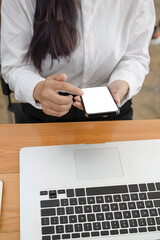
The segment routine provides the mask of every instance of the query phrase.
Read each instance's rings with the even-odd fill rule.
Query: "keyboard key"
[[[86,237],[90,237],[90,233],[88,232],[84,232],[80,235],[85,238]]]
[[[82,226],[84,226],[84,231],[91,231],[92,230],[92,226],[91,223],[86,223]]]
[[[72,236],[72,238],[80,238],[80,234],[78,233],[73,233]]]
[[[117,203],[114,203],[110,204],[110,206],[112,211],[116,211],[120,209],[118,209],[118,204]]]
[[[109,205],[110,204],[102,204],[102,211],[106,211],[105,212],[110,210]]]
[[[95,198],[93,197],[87,197],[88,204],[95,204]]]
[[[112,235],[118,235],[118,230],[111,230],[110,233]]]
[[[101,231],[101,236],[104,236],[109,235],[109,231]]]
[[[128,232],[133,233],[137,233],[138,232],[137,228],[132,228],[128,230],[130,231]]]
[[[100,195],[113,194],[128,193],[128,189],[126,185],[121,185],[117,186],[110,186],[100,187],[86,188],[86,191],[88,196],[93,195]]]
[[[93,214],[87,214],[87,216],[88,222],[92,222],[95,221],[95,215]]]
[[[101,230],[101,224],[99,222],[95,222],[94,224],[93,222],[93,229],[96,230]]]
[[[113,220],[113,213],[112,212],[109,212],[105,213],[106,220]]]
[[[160,207],[160,200],[155,200],[154,203],[155,208],[156,207]]]
[[[148,198],[151,199],[160,199],[160,192],[148,192]]]
[[[135,194],[131,194],[131,200],[133,201],[137,201],[138,199],[138,194],[136,192]]]
[[[155,191],[156,189],[154,183],[148,183],[147,186],[148,186],[148,190],[151,191]]]
[[[125,203],[121,203],[119,204],[120,210],[127,210],[127,204]]]
[[[120,220],[120,224],[121,228],[128,228],[128,221],[126,220]]]
[[[82,206],[76,206],[75,209],[75,213],[78,214],[83,213],[83,209]]]
[[[129,194],[123,194],[122,196],[122,200],[125,201],[130,201],[130,197]]]
[[[130,211],[124,211],[123,213],[124,219],[131,218],[131,214]]]
[[[69,217],[69,222],[72,223],[77,223],[77,216],[76,215],[72,215],[70,216]]]
[[[133,218],[139,218],[140,216],[139,210],[133,210],[132,213]]]
[[[138,209],[142,209],[145,208],[144,202],[142,201],[138,201],[137,203],[136,201],[137,207]]]
[[[104,199],[103,196],[97,196],[96,198],[96,202],[99,203],[104,203]]]
[[[157,190],[160,190],[160,182],[156,183],[156,186]]]
[[[147,218],[147,222],[149,226],[151,225],[155,225],[155,219],[153,218]]]
[[[133,185],[129,185],[129,191],[132,192],[139,192],[138,185],[136,184],[131,184]]]
[[[147,195],[144,191],[144,193],[140,193],[139,196],[140,200],[146,200],[147,199]]]
[[[105,229],[110,229],[110,222],[108,221],[104,221],[106,222],[102,222],[102,228]]]
[[[105,195],[105,202],[108,203],[113,202],[112,196],[111,195],[107,195],[106,197]]]
[[[74,208],[72,207],[66,207],[66,213],[69,214],[74,214]]]
[[[68,199],[61,199],[61,206],[68,206],[69,204]]]
[[[42,240],[51,240],[51,237],[49,236],[44,236],[43,235]]]
[[[97,221],[103,221],[104,219],[104,214],[103,213],[100,213],[96,214],[96,217]]]
[[[149,215],[149,213],[147,209],[143,209],[145,210],[140,210],[141,214],[141,217],[148,217]]]
[[[142,192],[146,192],[147,190],[147,185],[145,184],[139,184],[140,191]]]
[[[56,233],[64,233],[64,226],[62,225],[57,225],[56,228]]]
[[[121,196],[119,195],[115,195],[113,196],[114,202],[121,202]]]
[[[41,221],[41,225],[49,225],[49,218],[42,218]]]
[[[81,222],[86,222],[86,215],[82,214],[84,215],[78,215],[78,221]]]
[[[59,191],[58,189],[58,194],[65,194],[65,190],[64,189],[60,189]]]
[[[157,225],[160,225],[160,217],[156,217],[156,221]]]
[[[70,234],[63,234],[62,237],[62,239],[70,239]]]
[[[58,199],[54,200],[45,200],[40,202],[41,206],[41,208],[52,207],[56,207],[60,206],[60,203]]]
[[[57,198],[57,195],[56,190],[50,190],[49,193],[49,198]]]
[[[89,213],[92,212],[92,209],[90,205],[86,206],[84,206],[84,211],[85,213]]]
[[[145,227],[141,228],[138,229],[140,233],[145,232],[147,232],[147,228]]]
[[[83,188],[78,188],[80,189],[75,189],[76,195],[77,197],[81,196],[85,196],[85,189]]]
[[[57,240],[61,239],[60,235],[52,235],[52,240]]]
[[[86,203],[86,198],[80,198],[78,199],[79,205],[85,205]]]
[[[53,208],[49,209],[42,209],[41,212],[41,216],[51,216],[55,215],[55,209]]]
[[[120,212],[114,212],[114,215],[115,219],[122,219],[122,213]]]
[[[93,205],[93,212],[101,212],[101,210],[100,205]]]
[[[143,219],[138,219],[138,222],[139,226],[146,226],[146,221],[143,217]]]
[[[66,233],[75,231],[73,229],[73,225],[69,224],[67,225],[65,225],[65,229]]]
[[[54,227],[52,226],[48,226],[50,227],[42,227],[42,235],[53,234],[54,234]]]
[[[61,216],[60,219],[60,224],[64,224],[68,223],[68,219],[67,216]]]
[[[40,195],[43,196],[44,195],[48,195],[48,191],[40,191]]]
[[[81,232],[83,230],[82,225],[83,224],[76,224],[74,225],[75,229],[75,232]]]
[[[158,216],[157,210],[155,209],[149,209],[150,216]]]
[[[91,236],[96,237],[94,236],[99,236],[99,232],[91,232]]]
[[[68,189],[66,190],[67,196],[68,198],[76,196],[74,194],[74,189]]]
[[[117,221],[111,221],[112,230],[113,229],[119,228],[119,222]]]
[[[69,201],[71,206],[76,205],[78,204],[77,199],[78,198],[70,198]]]
[[[130,219],[129,222],[130,227],[134,227],[134,228],[138,226],[137,221],[136,219]]]
[[[51,223],[52,225],[59,224],[59,220],[58,217],[51,217]]]
[[[62,206],[62,208],[57,208],[57,215],[64,215],[65,214],[65,210]]]
[[[131,209],[136,209],[136,205],[135,202],[129,202],[128,204],[128,208]]]
[[[127,234],[128,233],[128,229],[120,229],[120,234]]]
[[[148,230],[149,232],[156,231],[156,227],[148,227]]]
[[[153,202],[151,201],[145,201],[146,208],[153,208]]]

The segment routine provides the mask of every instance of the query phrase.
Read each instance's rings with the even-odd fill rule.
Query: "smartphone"
[[[2,201],[2,197],[3,187],[3,183],[1,179],[0,182],[0,223],[1,221],[1,213]]]
[[[107,86],[104,86],[100,87],[86,88],[82,89],[84,93],[81,97],[83,106],[84,108],[85,114],[87,117],[94,116],[106,116],[119,114],[120,111],[108,87]]]

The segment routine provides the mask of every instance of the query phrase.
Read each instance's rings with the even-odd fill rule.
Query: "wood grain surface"
[[[151,139],[160,139],[160,120],[139,120],[135,121],[128,121],[96,122],[68,123],[33,124],[19,125],[0,125],[0,179],[2,179],[4,183],[4,187],[2,207],[2,214],[0,228],[0,240],[20,240],[20,211],[19,207],[20,203],[19,198],[19,150],[24,147],[37,146],[60,145],[66,144],[97,143],[117,141],[123,141]]]

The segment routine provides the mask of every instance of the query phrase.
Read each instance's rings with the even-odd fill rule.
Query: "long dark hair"
[[[42,70],[41,68],[42,62],[45,58],[48,53],[51,53],[52,65],[54,59],[59,59],[63,57],[68,59],[71,55],[72,52],[76,49],[78,42],[78,31],[76,25],[78,16],[75,1],[77,0],[36,0],[36,6],[34,24],[34,33],[26,57],[27,60],[31,59],[36,68],[40,71]]]

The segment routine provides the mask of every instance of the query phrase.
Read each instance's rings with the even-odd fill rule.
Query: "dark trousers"
[[[89,118],[85,116],[84,111],[82,111],[78,109],[73,106],[67,114],[59,118],[60,117],[56,117],[47,115],[41,110],[35,108],[29,104],[25,103],[21,103],[22,111],[22,116],[17,116],[16,119],[16,123],[40,123],[59,122],[72,122],[91,121],[101,121],[120,120],[132,120],[133,112],[132,105],[132,101],[130,100],[124,104],[120,109],[120,114],[112,116],[104,117],[89,117]]]

